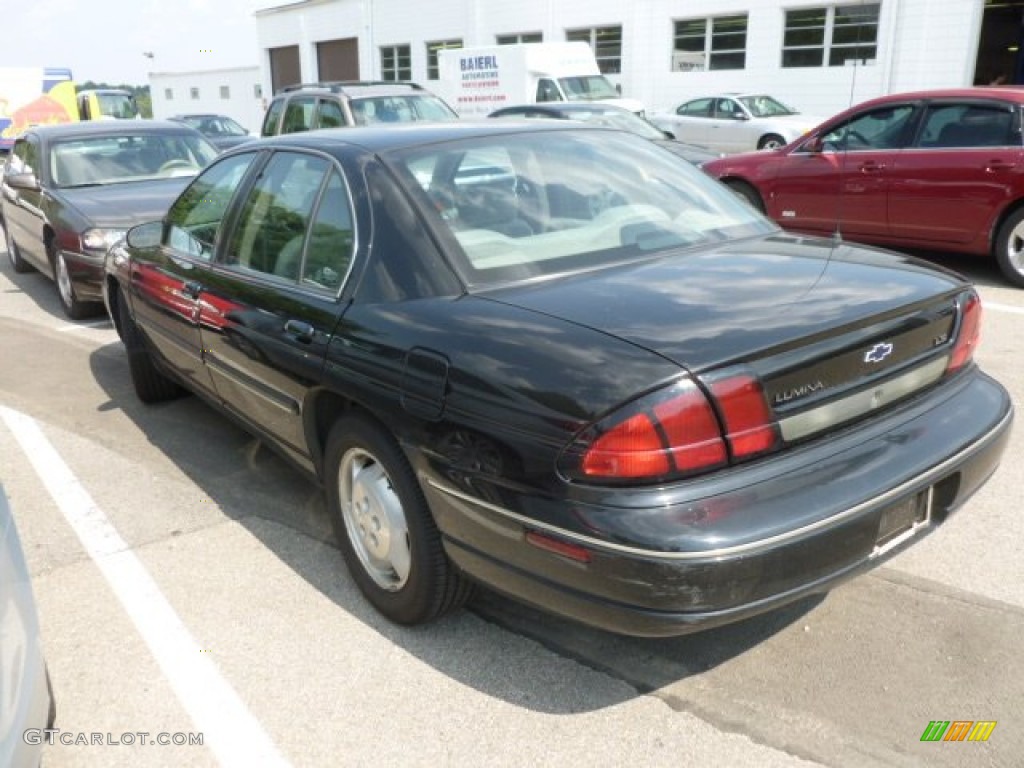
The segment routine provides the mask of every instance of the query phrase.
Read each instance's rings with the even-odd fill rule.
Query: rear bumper
[[[608,502],[542,499],[488,489],[484,495],[459,485],[455,477],[420,476],[452,560],[468,574],[502,593],[595,626],[631,635],[676,635],[738,620],[827,589],[879,563],[935,529],[994,473],[1005,449],[1013,416],[1010,398],[999,384],[976,370],[895,410],[867,427],[850,429],[773,459],[639,496],[639,503],[625,506],[623,494],[608,493]],[[590,562],[583,563],[536,548],[525,540],[531,530],[585,549]],[[560,505],[578,525],[552,525],[551,505]]]

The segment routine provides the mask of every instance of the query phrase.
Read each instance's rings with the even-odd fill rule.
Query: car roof
[[[510,120],[464,120],[448,122],[432,122],[418,121],[390,124],[386,126],[346,127],[294,133],[262,138],[258,142],[241,145],[238,150],[257,148],[264,146],[296,146],[322,149],[326,151],[339,146],[354,145],[370,151],[386,151],[473,138],[550,131],[565,131],[580,130],[607,131],[603,127],[585,125],[575,121],[543,121],[527,118]]]
[[[858,108],[868,105],[902,101],[949,99],[961,99],[982,98],[1003,100],[1019,103],[1024,103],[1024,88],[1018,88],[1001,86],[997,87],[980,86],[974,87],[943,89],[935,89],[905,92],[885,95],[853,105]]]
[[[276,93],[275,98],[296,94],[335,94],[351,98],[359,98],[377,95],[421,94],[428,95],[435,95],[417,83],[409,81],[323,81],[325,82],[301,83],[286,86]]]
[[[899,103],[944,100],[964,100],[991,99],[1024,105],[1024,88],[979,86],[959,88],[922,90],[889,94],[857,103],[829,117],[826,123],[830,125],[866,109]]]
[[[120,119],[116,120],[100,120],[36,126],[25,132],[31,132],[45,139],[92,136],[115,136],[128,134],[197,133],[194,129],[177,122],[166,120],[134,119]]]
[[[516,110],[544,112],[549,112],[555,114],[562,114],[574,112],[581,112],[592,113],[597,112],[609,114],[629,112],[627,109],[614,105],[597,102],[578,102],[570,103],[558,102],[560,103],[536,104],[527,104],[504,107],[494,112],[500,113],[510,110]]]

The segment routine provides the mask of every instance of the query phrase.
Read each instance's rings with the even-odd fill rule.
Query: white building
[[[199,71],[152,73],[148,74],[154,118],[165,118],[180,114],[208,113],[226,115],[234,119],[251,132],[258,133],[265,108],[260,70],[258,66]]]
[[[1002,75],[1009,82],[1024,83],[1024,68],[1019,54],[1024,0],[663,0],[522,0],[515,3],[468,0],[302,0],[256,12],[263,89],[267,95],[293,82],[357,79],[414,79],[428,87],[437,78],[436,51],[441,47],[488,45],[503,42],[585,40],[592,45],[603,71],[629,96],[643,101],[652,112],[667,109],[687,98],[718,91],[767,91],[809,113],[828,115],[863,99],[890,92],[986,83]]]

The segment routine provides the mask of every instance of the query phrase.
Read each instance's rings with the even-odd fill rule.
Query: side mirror
[[[4,176],[4,183],[14,189],[38,191],[40,187],[38,180],[34,173],[30,172],[21,172],[23,173],[10,174]]]
[[[162,221],[144,223],[134,227],[127,232],[126,241],[130,247],[140,249],[156,247],[160,244],[162,238],[163,226]]]
[[[806,142],[804,143],[802,148],[807,151],[814,154],[819,154],[823,152],[825,148],[825,144],[823,140],[819,135],[811,138]]]

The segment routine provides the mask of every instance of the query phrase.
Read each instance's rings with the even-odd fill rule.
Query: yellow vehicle
[[[120,119],[131,119],[140,117],[139,110],[134,97],[129,91],[117,89],[90,89],[77,92],[77,96],[79,116],[81,120]]]

